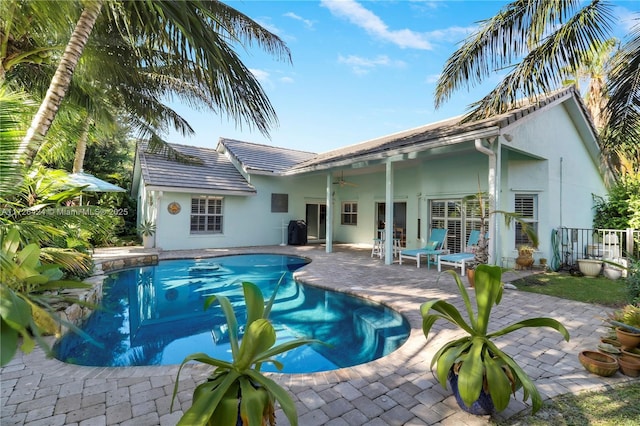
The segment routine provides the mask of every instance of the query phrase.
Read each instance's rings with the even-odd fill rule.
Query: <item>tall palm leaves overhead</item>
[[[247,123],[265,134],[277,123],[276,114],[258,81],[238,58],[233,46],[249,47],[254,43],[279,59],[290,60],[290,52],[282,40],[233,8],[215,0],[161,1],[94,0],[83,3],[83,12],[58,69],[69,80],[53,77],[49,91],[53,95],[45,98],[39,114],[35,117],[29,132],[19,148],[26,165],[30,164],[57,111],[70,83],[70,78],[86,48],[90,50],[93,39],[103,38],[114,49],[103,50],[115,66],[102,67],[94,77],[122,100],[132,124],[154,139],[158,139],[158,133],[170,126],[187,133],[192,131],[187,122],[161,102],[176,96],[193,106],[207,108],[217,113],[224,113],[240,125]],[[129,96],[135,90],[136,97]]]
[[[603,135],[604,143],[611,147],[617,147],[631,155],[638,155],[638,147],[640,143],[640,18],[638,18],[630,34],[628,39],[614,59],[609,77],[609,99],[606,106],[610,117],[607,126]]]
[[[18,149],[19,154],[25,153],[23,160],[26,167],[30,166],[37,153],[38,149],[50,127],[71,82],[72,77],[101,9],[102,0],[87,2],[73,32],[52,79],[48,90],[27,132]]]
[[[600,130],[607,124],[608,116],[605,106],[608,98],[606,91],[606,82],[611,63],[612,56],[618,47],[619,41],[613,37],[603,42],[598,42],[590,47],[588,51],[584,53],[583,60],[578,69],[569,71],[575,76],[573,80],[565,81],[565,85],[574,85],[579,88],[581,80],[587,80],[588,84],[586,89],[585,100],[585,105],[590,114],[596,129]]]
[[[609,38],[612,21],[612,7],[604,1],[593,0],[583,7],[581,0],[519,0],[508,4],[494,17],[480,23],[480,29],[464,41],[463,45],[448,59],[436,87],[435,102],[437,107],[449,99],[453,92],[463,87],[475,86],[496,73],[506,72],[501,82],[485,97],[471,106],[470,119],[481,118],[506,111],[514,106],[518,99],[525,97],[534,99],[541,94],[559,88],[567,77],[569,69],[578,69],[584,53],[593,45]]]

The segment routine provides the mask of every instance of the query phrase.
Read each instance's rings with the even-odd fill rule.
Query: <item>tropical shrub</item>
[[[594,195],[594,217],[593,226],[597,229],[615,229],[640,228],[640,176],[636,176],[629,174],[624,177],[611,188],[606,198]]]
[[[628,296],[630,303],[640,304],[640,259],[635,259],[630,261],[630,263],[627,269],[627,276],[626,280]]]
[[[58,265],[41,262],[41,249],[35,242],[22,247],[18,230],[14,229],[5,234],[0,231],[1,248],[0,253],[0,310],[1,324],[0,339],[2,348],[0,365],[4,365],[12,359],[18,348],[19,338],[22,338],[21,350],[27,353],[33,349],[36,342],[48,352],[49,347],[41,337],[44,334],[57,334],[60,321],[56,316],[51,303],[57,290],[73,288],[88,288],[90,285],[75,281],[62,281],[64,275]],[[63,296],[57,295],[55,300],[64,300]]]

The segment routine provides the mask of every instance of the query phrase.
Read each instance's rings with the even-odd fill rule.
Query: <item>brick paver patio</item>
[[[300,426],[385,425],[487,425],[489,418],[469,415],[460,410],[450,392],[442,388],[429,369],[430,360],[440,342],[453,336],[453,330],[440,321],[434,327],[432,341],[427,343],[421,330],[420,304],[430,298],[446,298],[460,308],[462,303],[452,277],[448,274],[439,275],[434,269],[416,268],[415,263],[386,265],[379,259],[370,257],[368,250],[336,245],[336,252],[327,254],[321,246],[264,247],[239,250],[201,250],[159,253],[160,259],[252,252],[288,253],[309,256],[313,261],[296,274],[299,279],[307,283],[356,294],[387,304],[406,316],[412,327],[410,338],[400,349],[381,359],[360,366],[313,374],[271,374],[288,389],[296,402]],[[1,369],[0,420],[1,425],[85,425],[89,426],[108,425],[175,425],[185,409],[190,407],[193,388],[207,376],[208,370],[202,366],[188,366],[181,375],[180,392],[173,412],[169,409],[178,366],[125,367],[109,368],[73,366],[47,357],[37,348],[29,355],[19,354],[11,363]],[[534,380],[544,400],[561,394],[603,389],[632,379],[619,373],[609,378],[592,375],[580,365],[577,355],[580,350],[596,347],[604,330],[600,319],[607,311],[602,307],[507,289],[501,304],[494,309],[491,330],[525,317],[548,316],[563,322],[571,334],[571,342],[564,342],[560,334],[550,329],[524,329],[498,340],[498,344],[513,356]],[[147,253],[139,248],[96,250],[96,262],[104,260]],[[529,408],[518,394],[505,411],[497,415],[498,419],[508,418]],[[281,412],[277,414],[278,426],[289,424]],[[505,281],[516,278],[519,272],[505,274]]]

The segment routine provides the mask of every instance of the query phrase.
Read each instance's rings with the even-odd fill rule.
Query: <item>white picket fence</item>
[[[632,228],[629,228],[624,230],[606,229],[598,229],[599,241],[598,243],[601,247],[602,257],[606,259],[627,258],[632,257],[637,259],[640,251],[640,230],[636,230]]]

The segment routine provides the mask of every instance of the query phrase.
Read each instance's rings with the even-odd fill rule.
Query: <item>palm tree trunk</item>
[[[83,125],[82,132],[77,142],[76,147],[72,173],[77,173],[83,171],[83,167],[87,144],[91,122],[91,118],[90,114],[87,114],[85,121]]]
[[[44,138],[50,127],[56,115],[60,105],[69,87],[72,77],[101,9],[103,0],[97,0],[87,3],[80,17],[51,82],[45,97],[27,132],[18,149],[18,159],[23,161],[25,167],[30,167]]]

